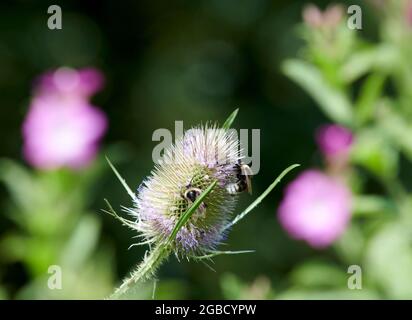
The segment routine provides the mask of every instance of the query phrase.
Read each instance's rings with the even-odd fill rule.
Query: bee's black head
[[[195,201],[199,194],[200,193],[196,190],[190,189],[187,192],[186,190],[185,197],[188,199],[193,202]]]

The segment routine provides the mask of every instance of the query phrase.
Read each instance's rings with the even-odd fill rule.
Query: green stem
[[[142,281],[150,279],[164,260],[166,260],[172,250],[173,243],[179,231],[186,223],[197,209],[204,199],[213,189],[216,185],[218,181],[214,180],[206,189],[186,211],[179,219],[166,242],[162,242],[155,246],[138,266],[136,270],[132,273],[130,277],[125,280],[122,284],[109,298],[113,299],[117,298],[128,291],[132,284]],[[128,221],[119,217],[107,201],[110,210],[109,213],[113,215],[127,225],[128,225]]]
[[[110,297],[110,299],[115,299],[126,293],[130,289],[132,285],[139,282],[143,282],[150,279],[154,276],[155,272],[159,267],[168,257],[170,253],[170,246],[162,244],[155,247],[154,249],[150,250],[148,255],[144,259],[138,266],[136,270],[132,273],[130,277],[124,280],[122,284]]]

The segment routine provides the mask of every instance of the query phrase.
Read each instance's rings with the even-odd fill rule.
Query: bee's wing
[[[252,194],[252,187],[251,178],[253,174],[252,170],[251,169],[248,165],[244,165],[241,167],[242,175],[246,176],[245,177],[245,179],[247,186],[247,190],[249,194]]]
[[[246,176],[246,178],[247,190],[249,194],[252,194],[252,187],[251,178],[250,176]]]

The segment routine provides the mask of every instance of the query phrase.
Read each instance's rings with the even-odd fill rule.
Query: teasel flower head
[[[206,125],[193,128],[188,131],[164,152],[163,156],[149,176],[140,186],[136,193],[131,190],[124,179],[107,158],[107,160],[117,177],[133,200],[134,206],[125,210],[135,219],[126,219],[118,215],[106,199],[109,210],[104,210],[138,233],[142,240],[135,245],[149,245],[143,260],[115,291],[109,298],[117,298],[127,292],[132,285],[152,278],[160,265],[173,253],[179,258],[186,258],[204,262],[218,255],[228,255],[254,252],[250,250],[220,251],[215,248],[226,237],[226,232],[253,210],[275,187],[285,175],[299,165],[291,165],[282,172],[269,187],[244,210],[233,218],[231,218],[239,192],[245,190],[251,191],[248,171],[245,164],[241,162],[242,156],[236,131],[229,129],[238,112],[236,108],[220,128],[216,125]]]
[[[213,189],[202,202],[187,222],[178,232],[172,245],[173,250],[177,256],[188,257],[214,249],[224,238],[226,233],[222,231],[236,205],[237,195],[228,194],[226,187],[237,180],[237,165],[241,157],[237,135],[232,131],[219,128],[215,126],[205,125],[188,130],[176,143],[167,149],[159,163],[155,167],[151,174],[139,187],[134,207],[130,211],[137,219],[136,228],[148,243],[156,244],[167,241],[180,217],[184,214],[194,201],[213,181],[217,182]]]

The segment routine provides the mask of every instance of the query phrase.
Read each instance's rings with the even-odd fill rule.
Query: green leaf
[[[379,287],[384,289],[386,296],[395,299],[409,299],[412,295],[412,272],[412,251],[410,239],[410,228],[402,223],[396,222],[391,223],[386,223],[374,236],[370,241],[366,252],[366,256],[364,268],[364,273],[368,275]]]
[[[353,120],[353,116],[350,102],[347,96],[341,91],[331,86],[325,79],[319,70],[314,66],[306,62],[298,60],[287,60],[282,67],[284,73],[290,78],[300,85],[305,91],[309,93],[327,115],[336,122],[350,126]]]
[[[389,139],[391,144],[401,149],[411,162],[412,160],[412,126],[408,120],[400,114],[395,111],[396,106],[394,106],[390,103],[380,105],[378,121],[380,127]]]
[[[323,288],[327,287],[331,288],[335,287],[336,288],[346,286],[347,281],[347,277],[346,269],[333,264],[321,261],[313,260],[304,263],[293,270],[290,276],[290,281],[295,285],[300,287]]]
[[[384,212],[392,212],[396,211],[396,208],[392,202],[385,198],[381,196],[373,195],[356,195],[354,198],[353,209],[354,215],[359,216],[369,216],[378,214]]]
[[[381,74],[371,74],[368,78],[363,86],[359,97],[355,105],[357,124],[361,125],[368,121],[372,117],[375,110],[376,105],[381,93],[385,80],[385,76]]]
[[[398,49],[388,45],[381,45],[376,47],[365,49],[361,51],[356,52],[352,54],[350,59],[344,64],[341,70],[341,77],[346,81],[344,82],[350,83],[356,80],[362,76],[373,70],[377,70],[381,72],[384,72],[393,70],[393,67],[399,59],[399,51]]]
[[[67,266],[74,270],[79,270],[83,267],[94,252],[98,243],[101,225],[99,220],[93,215],[88,214],[81,217],[74,230],[73,230],[62,251],[61,261],[62,265]]]
[[[376,108],[376,105],[378,101],[382,91],[383,85],[385,82],[385,76],[382,74],[371,74],[368,78],[362,88],[358,99],[355,105],[357,125],[361,125],[371,119]]]
[[[222,126],[223,129],[229,129],[234,121],[238,113],[239,109],[235,109],[237,110],[234,110],[231,114],[226,120]]]
[[[226,273],[221,277],[220,282],[222,288],[223,294],[225,299],[241,299],[242,297],[243,292],[247,289],[245,284],[238,278],[233,274],[229,273]]]
[[[251,282],[248,283],[243,281],[233,274],[227,273],[222,276],[220,282],[224,298],[234,300],[234,299],[255,300],[267,300],[273,299],[274,295],[273,290],[271,284],[271,280],[267,277],[262,275],[257,277]]]
[[[11,196],[16,203],[20,209],[29,211],[34,204],[35,192],[39,187],[36,183],[34,178],[30,172],[25,168],[17,163],[7,159],[0,159],[0,180],[4,182]]]
[[[354,163],[362,166],[377,176],[383,178],[395,177],[397,175],[399,154],[392,144],[387,139],[382,131],[374,128],[369,128],[358,132],[352,151],[352,159]]]
[[[347,227],[345,231],[339,239],[335,242],[333,246],[336,253],[339,257],[342,263],[344,263],[348,266],[354,264],[359,264],[359,261],[362,261],[365,247],[366,239],[363,228],[364,227],[359,225],[354,217],[352,221]],[[373,223],[373,221],[369,221],[369,223]]]

